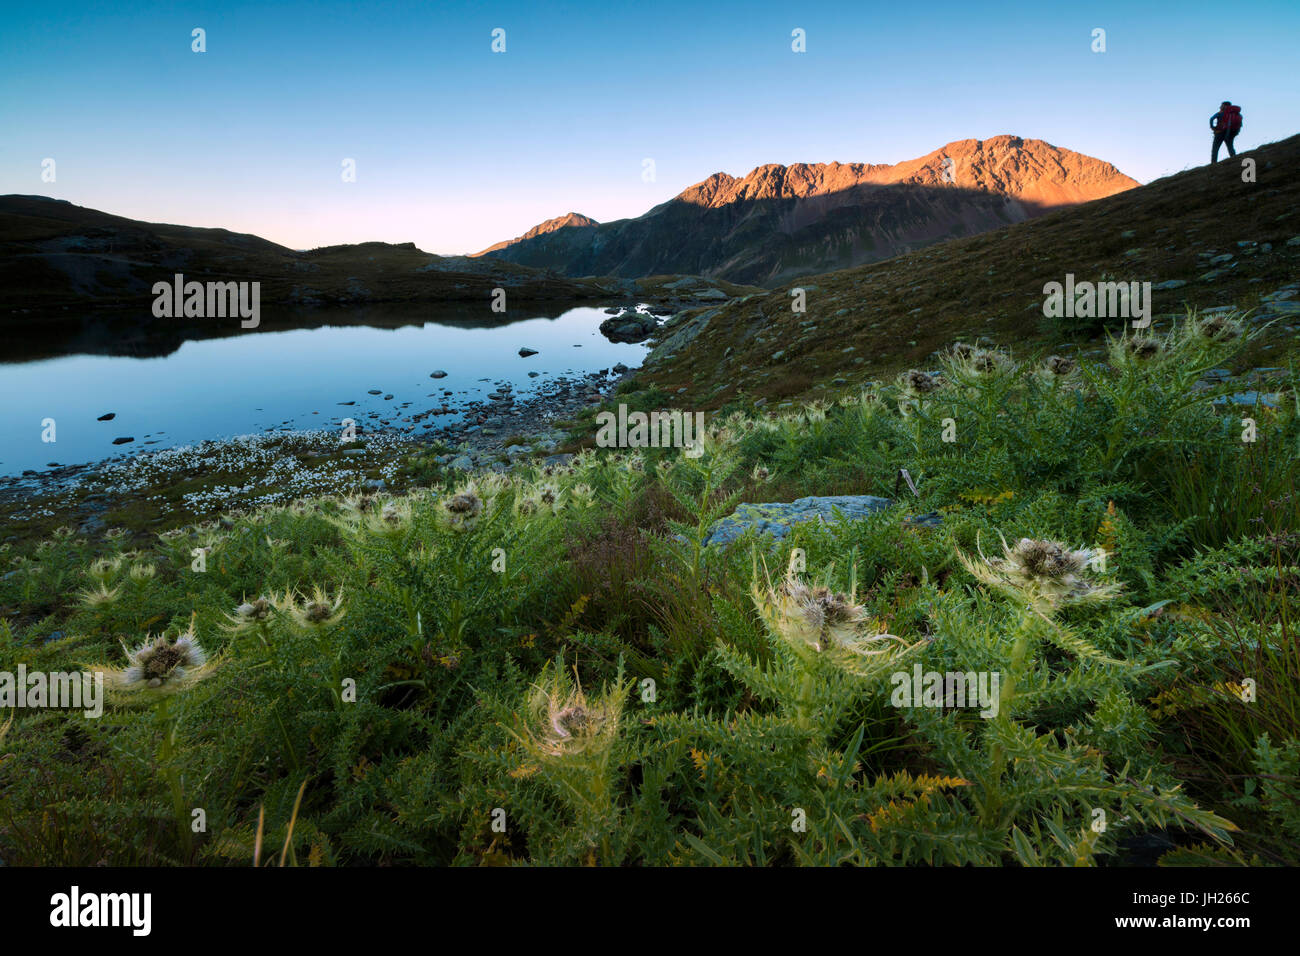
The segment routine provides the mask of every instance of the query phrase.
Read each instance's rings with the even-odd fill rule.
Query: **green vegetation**
[[[0,727],[0,859],[9,864],[391,865],[396,864],[1125,864],[1158,833],[1165,863],[1296,864],[1300,822],[1300,654],[1288,597],[1297,587],[1299,415],[1293,373],[1275,408],[1211,404],[1230,388],[1193,390],[1200,376],[1252,344],[1233,318],[1191,319],[1169,334],[1110,342],[1109,363],[1019,363],[1004,353],[953,347],[938,378],[922,375],[768,418],[740,412],[713,421],[698,459],[667,450],[584,451],[566,466],[473,477],[400,495],[302,500],[164,533],[141,547],[114,530],[94,539],[68,531],[0,546],[0,671],[105,671],[110,699],[98,720],[71,709],[18,709]],[[748,536],[727,547],[706,544],[711,525],[740,503],[839,493],[893,495],[900,467],[913,476],[919,495],[864,521],[796,525],[780,542]],[[999,674],[996,707],[896,706],[897,680],[918,672]],[[937,528],[903,520],[922,511],[942,514]]]

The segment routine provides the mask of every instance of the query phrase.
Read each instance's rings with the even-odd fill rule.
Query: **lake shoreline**
[[[639,371],[621,365],[619,371],[608,369],[550,379],[517,395],[508,386],[487,402],[471,398],[460,407],[461,420],[421,433],[389,426],[376,428],[358,424],[354,441],[341,442],[339,429],[269,429],[261,433],[226,436],[19,474],[0,477],[0,515],[7,525],[67,526],[82,534],[95,535],[118,525],[121,515],[143,509],[150,512],[142,524],[163,528],[237,512],[275,501],[361,492],[393,491],[422,483],[406,471],[412,461],[426,457],[427,464],[446,474],[510,470],[518,466],[561,464],[572,456],[561,450],[573,437],[560,423],[610,398],[621,383]],[[278,494],[283,478],[273,467],[259,470],[258,459],[272,450],[313,469],[336,463],[340,468],[318,483]],[[196,488],[204,474],[215,485],[224,474],[242,474],[249,500],[236,503],[225,496],[205,507]],[[176,495],[183,488],[176,506],[147,507],[145,502]],[[155,467],[162,473],[157,479],[136,483],[132,475]],[[418,419],[438,409],[437,404],[410,417]]]
[[[612,333],[626,307],[575,306],[557,314],[511,311],[500,321],[486,322],[458,310],[344,310],[320,312],[307,322],[280,315],[280,325],[242,335],[191,338],[181,329],[175,342],[158,344],[113,328],[102,316],[82,317],[76,330],[40,348],[44,357],[5,364],[0,380],[0,397],[10,414],[0,429],[0,476],[69,480],[88,467],[147,446],[161,448],[222,437],[292,429],[344,428],[347,422],[369,430],[388,426],[410,435],[426,431],[456,441],[460,429],[448,426],[468,418],[477,421],[497,398],[546,395],[542,404],[568,404],[566,390],[589,390],[588,374],[600,370],[602,381],[624,368],[642,365],[647,347]],[[637,315],[648,325],[639,339],[657,332],[658,322],[648,310]]]

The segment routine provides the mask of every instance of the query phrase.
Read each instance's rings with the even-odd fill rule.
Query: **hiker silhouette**
[[[1219,150],[1222,145],[1226,144],[1229,157],[1235,157],[1234,139],[1243,126],[1240,106],[1233,105],[1228,101],[1224,101],[1217,112],[1210,119],[1210,128],[1214,134],[1212,150],[1212,164],[1217,163]]]

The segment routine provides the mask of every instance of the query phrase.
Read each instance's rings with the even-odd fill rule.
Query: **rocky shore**
[[[96,462],[77,464],[50,463],[48,468],[0,478],[0,514],[7,522],[59,522],[87,534],[117,525],[132,501],[149,500],[147,525],[166,524],[169,516],[199,517],[313,496],[388,489],[403,481],[402,466],[425,448],[445,449],[431,458],[438,467],[452,472],[505,471],[522,462],[562,463],[571,456],[556,452],[568,433],[558,424],[607,399],[631,370],[621,363],[587,373],[545,379],[538,374],[532,387],[517,388],[508,381],[479,380],[491,391],[439,388],[424,402],[399,402],[384,410],[356,411],[355,440],[341,441],[339,425],[314,431],[277,427],[255,434],[160,449],[137,450],[133,440],[125,446],[133,451]],[[357,401],[337,402],[340,423]],[[436,383],[448,376],[442,369],[429,374]],[[371,393],[391,401],[394,395],[372,388]]]
[[[581,376],[560,378],[545,383],[530,391],[517,394],[509,382],[498,383],[496,390],[487,396],[487,401],[472,400],[464,406],[461,420],[427,433],[422,439],[454,447],[457,451],[437,456],[438,463],[457,470],[468,471],[484,467],[505,471],[512,461],[538,454],[548,454],[547,463],[566,460],[568,456],[552,454],[567,434],[555,424],[609,397],[619,382],[631,372],[627,366],[621,364]]]

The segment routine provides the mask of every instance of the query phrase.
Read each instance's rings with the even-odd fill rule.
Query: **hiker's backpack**
[[[1236,133],[1240,131],[1243,125],[1240,106],[1232,105],[1221,109],[1218,127],[1218,132],[1229,133]]]

